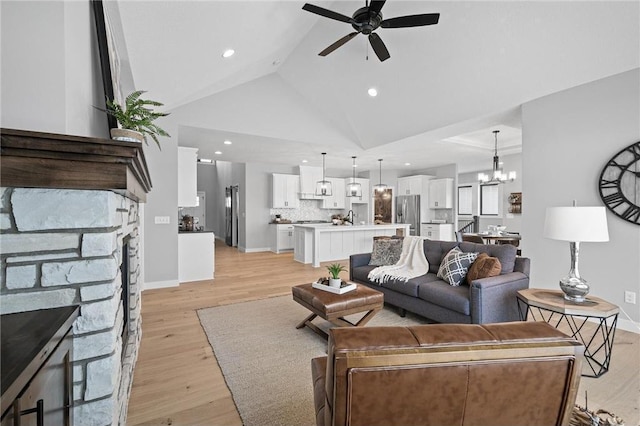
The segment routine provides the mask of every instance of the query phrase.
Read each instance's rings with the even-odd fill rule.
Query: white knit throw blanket
[[[429,269],[429,264],[424,253],[424,238],[413,236],[405,236],[403,241],[402,252],[398,262],[394,265],[390,265],[380,266],[370,271],[368,275],[369,280],[380,283],[383,283],[389,280],[394,279],[407,282],[409,279],[426,274]]]

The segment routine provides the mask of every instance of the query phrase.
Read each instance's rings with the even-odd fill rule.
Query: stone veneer
[[[0,215],[0,284],[0,312],[4,314],[77,304],[81,306],[81,315],[73,325],[73,386],[74,424],[82,426],[125,425],[133,372],[141,337],[140,300],[140,268],[138,203],[112,191],[20,188],[1,188]],[[128,341],[123,345],[121,334],[123,322],[122,286],[120,272],[123,239],[130,235],[129,247],[130,261],[130,316]]]

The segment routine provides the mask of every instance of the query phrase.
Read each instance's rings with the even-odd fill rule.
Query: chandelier
[[[322,153],[323,162],[322,173],[322,181],[317,181],[315,195],[318,196],[328,196],[328,197],[332,196],[332,185],[330,181],[326,180],[325,175],[325,159],[326,153]]]
[[[381,167],[383,159],[379,159],[379,184],[378,184],[374,186],[374,190],[377,192],[382,192],[388,189],[387,185],[382,183],[381,178],[382,174]]]
[[[485,173],[478,173],[478,181],[482,184],[498,184],[508,182],[513,182],[516,178],[516,172],[512,171],[505,173],[500,169],[499,164],[499,159],[497,149],[497,135],[499,132],[499,130],[493,130],[494,135],[495,145],[494,151],[492,176],[490,176]]]
[[[346,185],[346,197],[362,197],[362,187],[360,183],[356,182],[356,165],[355,161],[356,157],[352,155],[353,162],[352,169],[353,167],[352,178],[352,182]]]

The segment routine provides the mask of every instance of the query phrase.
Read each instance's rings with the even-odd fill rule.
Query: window
[[[489,185],[480,185],[480,215],[499,215],[499,184],[491,184]]]
[[[473,197],[473,193],[472,186],[459,186],[458,189],[458,215],[473,215],[473,209],[472,205]]]

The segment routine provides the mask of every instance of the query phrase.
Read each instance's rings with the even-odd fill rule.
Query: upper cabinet
[[[322,197],[323,200],[321,208],[326,209],[345,209],[346,203],[345,191],[346,191],[344,179],[340,178],[324,178],[330,182],[331,182],[332,188],[332,195],[327,197]]]
[[[428,183],[432,176],[424,175],[418,175],[414,176],[410,176],[406,177],[398,178],[397,182],[398,186],[398,190],[397,195],[422,195],[426,196],[428,191]]]
[[[453,208],[453,178],[443,178],[441,179],[434,179],[429,182],[429,207],[432,209],[448,209]]]
[[[351,209],[351,204],[368,204],[371,198],[370,187],[369,179],[361,178],[355,178],[355,182],[360,184],[362,189],[361,196],[357,197],[352,197],[346,196],[346,189],[348,184],[353,182],[353,178],[346,178],[344,179],[346,202],[346,208]]]
[[[274,173],[272,183],[272,208],[299,208],[299,200],[298,195],[300,188],[300,181],[298,175],[278,174]]]
[[[324,197],[317,196],[315,195],[316,187],[316,183],[322,179],[322,167],[306,166],[299,166],[299,178],[300,184],[299,199],[321,199]]]
[[[178,207],[194,207],[198,205],[197,188],[197,157],[198,149],[186,147],[178,147]]]

